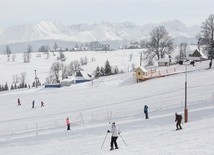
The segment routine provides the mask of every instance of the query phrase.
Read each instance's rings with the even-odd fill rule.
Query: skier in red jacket
[[[70,122],[68,116],[66,120],[67,130],[70,130]]]

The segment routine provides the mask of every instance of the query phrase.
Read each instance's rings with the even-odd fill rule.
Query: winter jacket
[[[181,121],[182,119],[182,115],[180,115],[176,114],[175,117],[175,121]]]
[[[144,113],[147,113],[148,111],[148,106],[146,104],[144,107]]]
[[[112,133],[112,137],[117,137],[119,136],[117,135],[121,133],[119,129],[114,125],[113,124],[110,132]]]
[[[66,124],[69,125],[70,123],[69,119],[66,119]]]

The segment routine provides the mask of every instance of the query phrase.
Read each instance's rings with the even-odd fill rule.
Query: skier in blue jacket
[[[146,120],[147,119],[149,119],[148,114],[148,106],[146,104],[144,107],[144,112]]]

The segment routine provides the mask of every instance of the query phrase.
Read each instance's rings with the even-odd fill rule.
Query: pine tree
[[[11,90],[15,89],[14,88],[12,83],[10,91]]]
[[[6,90],[7,92],[8,88],[8,84],[6,82],[4,90]]]
[[[100,70],[100,75],[103,76],[105,75],[105,70],[102,66]]]
[[[112,75],[111,67],[109,61],[107,60],[105,64],[105,75]]]
[[[17,89],[17,86],[15,82],[14,89]]]
[[[95,77],[100,77],[100,75],[101,75],[99,66],[98,65],[95,71]]]

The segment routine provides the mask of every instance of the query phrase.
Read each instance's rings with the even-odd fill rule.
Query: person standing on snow
[[[41,101],[41,107],[44,107],[44,103],[45,102]]]
[[[115,145],[115,149],[119,149],[119,148],[116,141],[117,141],[118,135],[119,134],[121,133],[119,129],[116,127],[115,122],[114,123],[113,121],[111,130],[106,131],[109,133],[111,132],[112,133],[110,147],[111,147],[110,150],[113,150],[114,149],[113,144]]]
[[[18,106],[20,106],[21,105],[20,100],[18,97],[18,101],[16,102],[18,102]]]
[[[32,108],[34,108],[35,104],[35,103],[34,99],[32,103]]]
[[[179,114],[175,113],[175,123],[177,120],[176,126],[176,130],[182,129],[181,124],[182,119],[182,115],[177,115]],[[179,127],[179,128],[178,129],[178,127]]]
[[[68,116],[66,120],[67,130],[70,130],[70,122]]]
[[[149,106],[145,105],[144,108],[145,119],[149,119],[148,114],[148,107]]]

